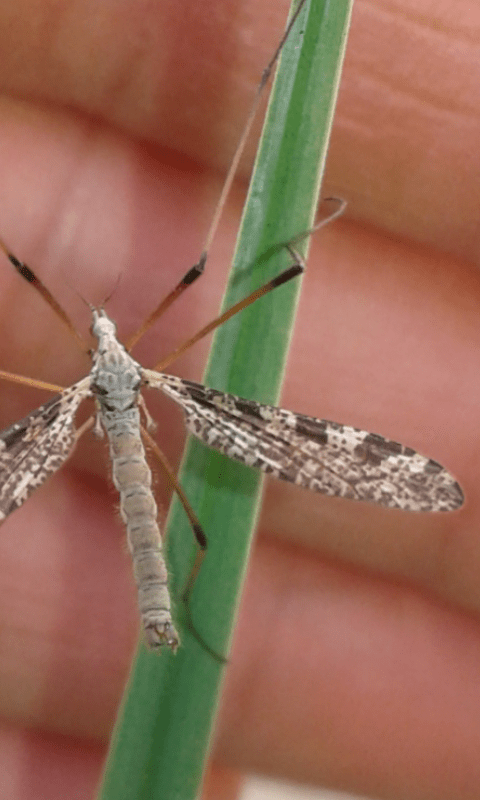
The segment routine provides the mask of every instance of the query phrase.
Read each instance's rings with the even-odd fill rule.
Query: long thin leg
[[[199,277],[203,274],[204,269],[208,253],[204,252],[198,262],[192,267],[188,271],[177,285],[145,319],[141,326],[129,337],[125,343],[126,350],[130,352],[135,345],[151,327],[189,286]]]
[[[163,371],[193,345],[205,336],[261,297],[303,273],[305,269],[305,264],[303,258],[293,245],[312,235],[316,231],[343,213],[346,202],[337,198],[327,198],[327,201],[333,201],[339,203],[339,208],[326,218],[322,220],[312,228],[297,235],[291,241],[278,245],[275,249],[286,248],[289,252],[293,259],[293,264],[262,286],[255,290],[251,294],[228,309],[201,329],[193,336],[184,342],[177,348],[155,365],[154,370],[159,372]]]
[[[15,383],[19,383],[25,385],[35,388],[42,389],[48,391],[55,392],[55,393],[64,391],[65,387],[60,386],[35,379],[0,370],[0,379]]]
[[[94,426],[95,422],[95,415],[91,415],[79,428],[76,429],[75,434],[75,440],[76,442],[90,429]]]
[[[252,125],[257,113],[262,95],[270,77],[274,66],[280,54],[294,24],[306,0],[300,0],[299,4],[289,21],[283,36],[278,45],[269,63],[263,72],[254,97],[247,120],[235,152],[224,183],[203,248],[199,261],[192,267],[188,271],[171,293],[167,295],[126,342],[126,347],[129,352],[145,333],[177,298],[198,278],[203,274],[209,250],[218,228],[219,222],[243,153]]]
[[[304,265],[300,263],[296,263],[289,267],[276,277],[257,289],[248,296],[234,305],[201,329],[195,335],[188,339],[161,361],[154,366],[154,370],[160,372],[164,371],[167,367],[198,341],[232,317],[264,295],[301,274],[304,270]]]
[[[76,329],[72,322],[64,310],[53,296],[45,285],[26,264],[18,260],[14,254],[9,249],[4,242],[0,238],[0,248],[5,254],[18,273],[38,292],[52,309],[57,316],[64,324],[77,341],[83,350],[87,351],[88,347],[85,341],[81,335]]]
[[[157,458],[162,469],[168,481],[178,496],[189,521],[199,548],[182,595],[182,599],[185,605],[186,622],[188,627],[197,640],[209,654],[221,663],[226,663],[225,657],[219,654],[208,645],[196,628],[193,621],[191,610],[191,597],[195,583],[206,553],[208,544],[206,536],[191,505],[168,460],[163,452],[145,428],[141,426],[142,436]]]

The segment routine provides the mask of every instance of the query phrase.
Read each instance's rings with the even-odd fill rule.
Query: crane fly
[[[152,489],[152,476],[145,452],[146,442],[180,499],[200,549],[184,597],[188,600],[207,547],[207,538],[166,457],[152,437],[153,423],[141,394],[143,388],[158,389],[183,409],[187,430],[206,445],[235,460],[277,478],[326,495],[371,502],[385,507],[428,512],[452,511],[463,505],[463,492],[454,477],[438,463],[408,447],[363,430],[245,399],[165,373],[166,368],[197,341],[263,296],[302,274],[304,263],[293,241],[285,245],[293,261],[289,267],[212,321],[151,369],[144,367],[131,356],[131,349],[180,295],[203,274],[207,256],[262,90],[302,7],[303,1],[289,21],[286,32],[262,77],[248,122],[230,169],[201,257],[124,345],[117,338],[115,324],[103,307],[91,307],[93,336],[96,340],[91,371],[68,389],[1,371],[0,378],[56,392],[54,397],[0,434],[0,517],[2,521],[66,462],[81,434],[92,428],[97,437],[108,436],[113,480],[120,497],[120,513],[124,523],[138,591],[139,610],[148,646],[177,648],[180,640],[173,619],[157,507]],[[43,282],[0,241],[0,246],[17,272],[35,288],[85,350],[84,340]],[[74,422],[79,406],[89,398],[95,403],[95,413],[78,430]]]

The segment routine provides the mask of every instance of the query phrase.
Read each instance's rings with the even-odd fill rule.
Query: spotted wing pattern
[[[231,458],[276,477],[324,494],[371,502],[386,507],[415,511],[452,511],[463,504],[463,492],[452,475],[436,462],[403,445],[352,427],[295,413],[223,393],[177,377],[143,370],[145,383],[161,390],[182,406],[189,431],[211,447]]]
[[[32,412],[26,417],[0,433],[0,521],[25,502],[35,489],[42,485],[47,478],[61,467],[73,450],[76,441],[74,418],[79,405],[90,393],[90,378],[85,379],[65,390]]]

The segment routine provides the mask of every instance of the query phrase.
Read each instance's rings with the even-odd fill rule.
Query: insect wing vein
[[[75,426],[74,421],[76,410],[85,397],[90,394],[90,379],[85,379],[57,395],[24,418],[0,433],[0,521],[21,505],[49,476],[60,468],[72,452],[75,444]]]
[[[189,431],[206,444],[231,458],[279,478],[327,495],[367,501],[387,507],[415,511],[451,511],[463,505],[463,494],[455,478],[438,463],[405,446],[366,431],[247,400],[168,375],[143,370],[146,384],[160,389],[183,407]]]

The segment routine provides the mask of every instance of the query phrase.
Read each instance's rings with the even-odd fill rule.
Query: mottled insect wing
[[[453,476],[438,463],[398,443],[355,428],[247,400],[171,376],[144,370],[146,384],[160,389],[183,407],[189,431],[206,444],[229,457],[276,477],[324,494],[371,502],[386,507],[414,511],[434,512],[455,510],[463,504],[463,492]]]
[[[89,379],[87,378],[54,397],[49,401],[32,412],[26,417],[0,433],[0,521],[22,505],[29,497],[49,476],[60,468],[72,452],[76,441],[74,420],[77,407],[89,393]]]

